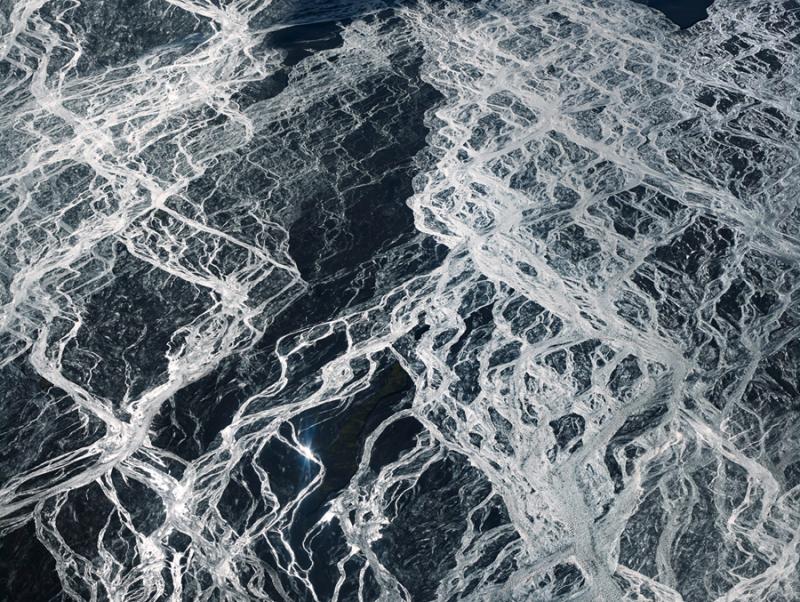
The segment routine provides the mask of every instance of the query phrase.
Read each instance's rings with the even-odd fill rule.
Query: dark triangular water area
[[[708,14],[707,10],[714,0],[633,0],[639,3],[649,6],[661,12],[669,19],[683,29],[688,28],[697,23],[707,18]]]

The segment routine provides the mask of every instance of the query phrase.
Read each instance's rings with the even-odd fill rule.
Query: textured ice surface
[[[797,601],[800,597],[800,5],[794,0],[716,0],[707,19],[684,31],[648,7],[622,0],[424,0],[411,4],[224,0],[0,1],[0,535],[0,599],[21,600],[545,601]]]

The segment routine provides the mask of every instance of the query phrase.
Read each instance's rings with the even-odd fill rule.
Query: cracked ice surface
[[[683,32],[649,8],[620,0],[429,2],[407,4],[176,0],[86,2],[1,0],[0,207],[0,396],[0,588],[6,600],[381,600],[792,601],[800,598],[800,226],[798,156],[800,5],[793,0],[716,0],[708,19]]]

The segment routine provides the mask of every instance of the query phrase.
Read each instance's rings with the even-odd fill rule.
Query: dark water
[[[698,22],[703,20],[708,17],[707,8],[713,4],[714,0],[635,0],[635,1],[652,7],[658,10],[679,26],[682,28],[687,28]]]

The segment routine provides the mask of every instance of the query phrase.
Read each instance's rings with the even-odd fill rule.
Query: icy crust
[[[469,591],[468,599],[705,600],[791,600],[798,597],[800,490],[797,477],[798,351],[798,73],[800,6],[792,2],[716,2],[708,20],[680,34],[645,8],[618,2],[495,2],[412,13],[426,46],[425,78],[446,95],[443,104],[430,114],[432,167],[418,178],[412,205],[420,228],[446,243],[452,253],[442,269],[442,294],[425,313],[431,327],[417,348],[430,381],[415,399],[437,410],[439,435],[480,467],[508,509],[510,523],[525,545],[509,542],[502,551],[515,561],[502,585],[460,557],[440,595]],[[577,572],[570,588],[557,592],[531,577],[566,562]]]
[[[379,12],[361,2],[301,10],[254,0],[127,3],[137,24],[121,46],[108,43],[122,35],[87,4],[33,1],[1,4],[3,98],[0,104],[3,400],[0,465],[3,595],[13,600],[38,566],[37,594],[80,600],[407,600],[788,600],[797,599],[800,526],[798,244],[798,10],[794,2],[717,0],[708,20],[682,33],[648,8],[624,2],[425,2]],[[345,21],[311,24],[317,11]],[[275,15],[292,15],[288,31]]]
[[[409,408],[412,384],[389,349],[405,332],[394,332],[392,315],[432,286],[426,276],[445,250],[417,232],[405,201],[412,195],[413,156],[425,144],[424,112],[439,96],[418,78],[422,51],[410,28],[389,11],[369,15],[348,25],[312,24],[286,33],[283,25],[258,29],[269,2],[180,2],[165,3],[156,11],[171,32],[184,20],[201,23],[202,36],[159,44],[135,39],[122,50],[114,46],[115,26],[78,3],[19,3],[3,9],[2,232],[3,454],[0,458],[3,594],[13,600],[44,571],[35,595],[83,600],[310,600],[403,590],[390,573],[377,575],[363,554],[341,542],[346,537],[328,510],[358,469],[366,435],[395,411]],[[157,4],[145,2],[129,6],[145,25]],[[429,437],[421,454],[447,456]],[[87,32],[111,28],[97,46]],[[414,447],[419,428],[411,424],[406,448]],[[460,458],[465,474],[477,474]]]

